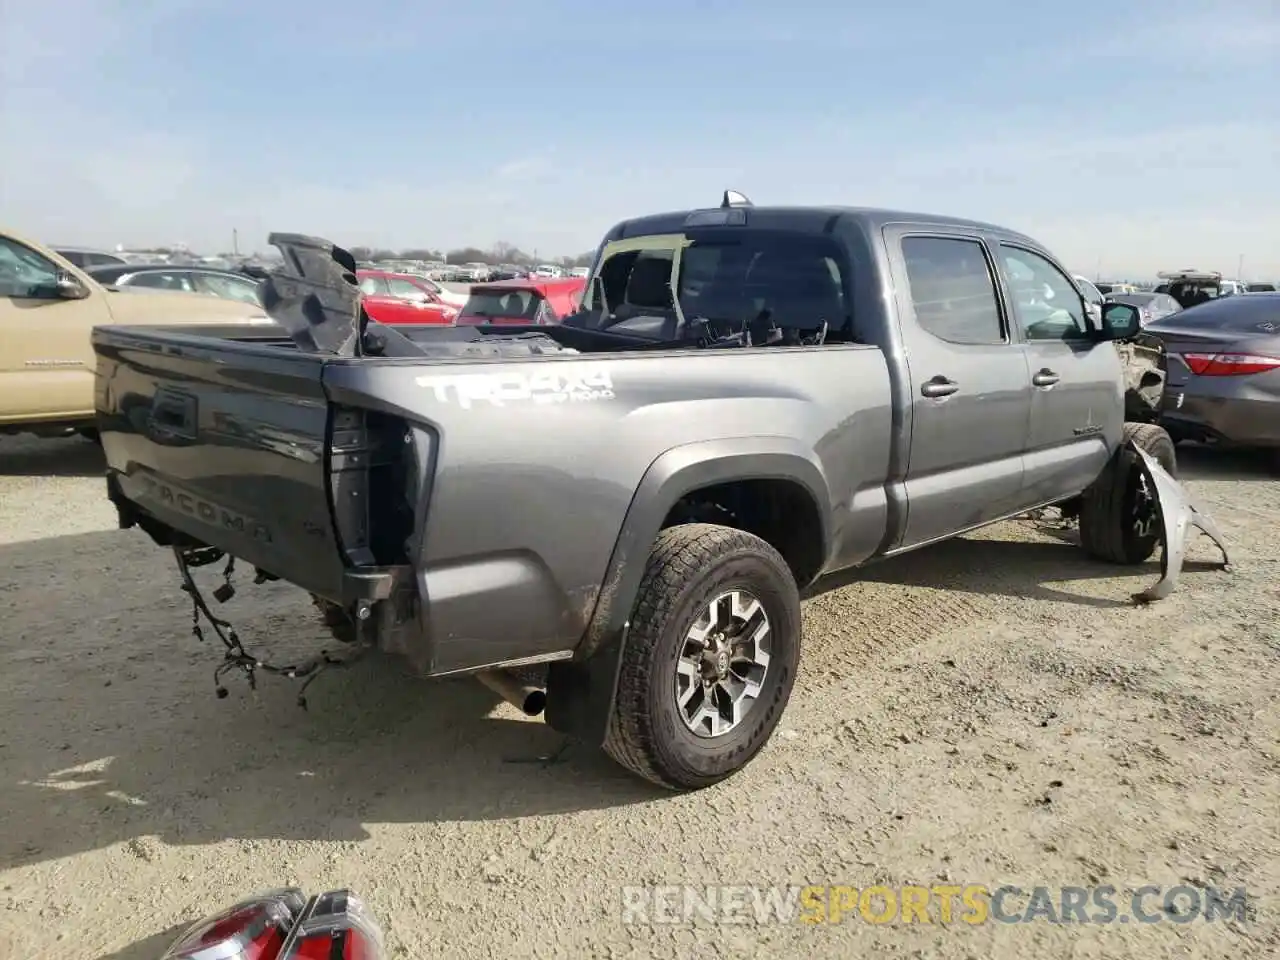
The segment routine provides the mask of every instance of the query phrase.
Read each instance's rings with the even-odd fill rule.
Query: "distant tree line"
[[[394,250],[382,248],[352,247],[349,252],[359,261],[406,260],[441,261],[453,265],[468,263],[505,264],[531,266],[541,263],[549,263],[569,267],[584,267],[590,265],[594,256],[594,250],[571,257],[538,257],[534,254],[528,253],[509,243],[500,242],[487,250],[474,247],[467,247],[443,251],[424,248],[409,248]]]

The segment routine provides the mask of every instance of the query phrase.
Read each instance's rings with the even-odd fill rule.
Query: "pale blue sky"
[[[993,220],[1032,233],[1089,276],[1195,265],[1254,275],[1280,277],[1280,0],[1034,3],[924,0],[869,4],[828,0],[586,3],[581,0],[462,0],[454,4],[381,0],[0,0],[0,223],[48,241],[102,244],[186,241],[198,248],[227,247],[236,227],[243,247],[263,246],[270,229],[314,232],[345,244],[483,246],[503,239],[550,255],[590,249],[611,222],[635,214],[714,203],[728,185],[760,202],[883,205]]]

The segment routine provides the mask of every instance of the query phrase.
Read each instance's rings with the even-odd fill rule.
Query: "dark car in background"
[[[1244,447],[1268,448],[1280,454],[1280,293],[1260,293],[1255,295],[1222,297],[1163,318],[1147,326],[1144,332],[1160,339],[1166,348],[1167,375],[1161,422],[1173,438]]]
[[[488,281],[500,281],[518,279],[523,279],[529,277],[529,268],[511,264],[501,264],[490,269]]]
[[[128,263],[124,258],[109,252],[90,248],[61,246],[54,248],[56,253],[76,266],[85,269],[101,266],[116,265],[124,265]]]
[[[240,272],[213,268],[180,266],[120,264],[90,268],[88,272],[96,280],[106,286],[121,288],[137,288],[202,294],[260,305],[259,281]]]
[[[1145,327],[1153,322],[1180,311],[1182,307],[1170,295],[1151,292],[1141,293],[1115,293],[1106,295],[1105,302],[1124,303],[1138,308],[1141,325]]]
[[[457,323],[462,325],[491,324],[556,324],[579,308],[586,282],[585,278],[530,278],[499,281],[472,285],[470,296],[457,319]]]
[[[1268,282],[1253,282],[1246,284],[1245,291],[1250,294],[1257,293],[1273,293],[1278,292],[1276,284]]]

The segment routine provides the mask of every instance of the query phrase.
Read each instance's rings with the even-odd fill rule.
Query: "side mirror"
[[[60,271],[57,276],[55,287],[58,297],[71,300],[88,298],[90,291],[75,275],[69,273]]]
[[[1141,318],[1138,308],[1126,303],[1106,303],[1102,309],[1102,322],[1100,339],[1113,341],[1131,338],[1141,331]]]

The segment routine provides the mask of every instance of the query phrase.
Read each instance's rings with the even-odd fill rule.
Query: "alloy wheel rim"
[[[736,588],[718,594],[709,601],[685,635],[677,665],[674,688],[677,709],[687,728],[700,738],[711,739],[724,736],[737,729],[756,704],[769,670],[771,649],[771,624],[761,601],[746,589]]]

